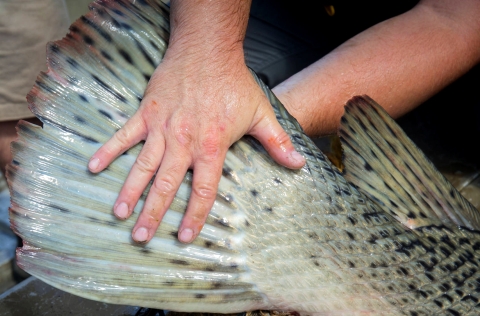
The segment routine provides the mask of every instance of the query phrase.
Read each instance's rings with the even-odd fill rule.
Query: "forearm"
[[[180,54],[187,55],[191,58],[192,62],[205,63],[214,63],[221,67],[221,63],[233,59],[243,61],[243,42],[248,21],[251,0],[229,1],[230,0],[214,1],[202,1],[172,0],[171,5],[171,34],[169,46],[169,50],[171,54]]]
[[[335,132],[346,101],[354,95],[367,94],[384,106],[393,117],[399,117],[424,101],[466,72],[480,60],[480,25],[479,21],[480,1],[424,1],[408,12],[383,22],[355,36],[314,64],[295,75],[276,87],[274,91],[292,114],[296,117],[309,135],[316,136]]]

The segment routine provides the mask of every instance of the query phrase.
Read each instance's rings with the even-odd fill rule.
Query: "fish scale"
[[[367,97],[356,97],[347,104],[340,130],[345,159],[345,174],[341,173],[316,147],[269,89],[251,72],[272,104],[277,118],[307,162],[301,170],[290,170],[276,164],[255,138],[246,136],[232,146],[227,153],[216,201],[198,238],[190,245],[178,243],[177,232],[191,192],[192,172],[187,173],[154,238],[144,246],[131,240],[131,230],[144,203],[149,187],[145,191],[130,218],[124,221],[116,219],[112,212],[112,206],[142,146],[137,145],[118,158],[102,173],[94,175],[87,170],[88,159],[138,108],[149,77],[161,60],[168,43],[168,9],[159,1],[98,0],[90,5],[90,12],[73,24],[66,38],[48,45],[48,72],[40,74],[28,98],[32,110],[44,123],[43,129],[25,122],[18,125],[19,139],[11,145],[15,160],[6,168],[12,199],[11,216],[12,228],[25,242],[17,251],[18,263],[29,273],[60,289],[88,298],[108,302],[184,311],[228,313],[259,309],[294,311],[304,315],[473,315],[479,314],[480,275],[478,271],[480,242],[477,211],[450,186],[375,102]]]

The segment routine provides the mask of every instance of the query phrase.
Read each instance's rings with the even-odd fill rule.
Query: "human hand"
[[[193,241],[200,232],[215,199],[225,157],[229,146],[246,134],[252,135],[259,140],[273,158],[280,164],[290,168],[301,168],[306,160],[295,150],[289,137],[279,124],[268,100],[245,65],[243,52],[226,54],[224,58],[212,60],[197,58],[196,53],[190,54],[183,49],[169,48],[163,60],[152,76],[138,111],[124,126],[92,156],[88,166],[91,172],[98,173],[108,166],[114,159],[143,139],[144,145],[124,184],[114,205],[114,214],[121,219],[128,218],[152,177],[156,175],[140,215],[133,229],[132,238],[138,242],[148,242],[153,236],[172,201],[188,168],[193,169],[192,191],[187,209],[179,229],[178,240],[187,243]]]

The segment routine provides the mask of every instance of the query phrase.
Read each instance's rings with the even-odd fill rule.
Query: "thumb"
[[[291,141],[289,136],[281,126],[275,116],[273,109],[269,105],[266,110],[264,107],[263,110],[256,113],[260,116],[258,121],[251,129],[249,133],[251,135],[261,142],[261,143],[273,159],[278,163],[290,169],[298,169],[304,166],[306,161],[302,155],[296,151]]]

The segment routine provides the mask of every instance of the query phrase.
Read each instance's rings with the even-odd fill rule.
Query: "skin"
[[[124,151],[143,140],[145,145],[125,183],[114,206],[114,214],[121,219],[128,218],[151,177],[157,174],[143,209],[133,229],[132,238],[138,242],[147,242],[152,238],[171,202],[187,170],[193,168],[194,174],[191,197],[179,231],[179,241],[187,243],[193,241],[200,231],[214,201],[224,159],[229,146],[245,134],[251,134],[259,140],[278,163],[290,168],[301,168],[305,161],[294,149],[288,137],[276,121],[272,110],[264,95],[254,82],[245,64],[242,45],[248,18],[250,1],[192,1],[178,0],[171,3],[171,41],[164,59],[153,74],[140,107],[135,116],[92,156],[89,165],[90,172],[99,173]],[[454,1],[432,1],[422,2],[409,12],[381,23],[356,36],[314,64],[279,85],[273,90],[311,136],[324,135],[335,131],[347,100],[357,94],[368,94],[381,104],[388,104],[387,111],[396,118],[417,106],[478,63],[480,54],[479,23],[480,1],[462,1],[462,5]]]
[[[376,25],[352,38],[315,63],[291,77],[272,90],[299,122],[309,136],[320,136],[336,132],[343,112],[343,106],[352,96],[366,94],[383,106],[392,117],[397,118],[408,112],[425,101],[465,73],[480,61],[480,1],[476,0],[455,1],[449,0],[430,0],[422,1],[410,11]]]

